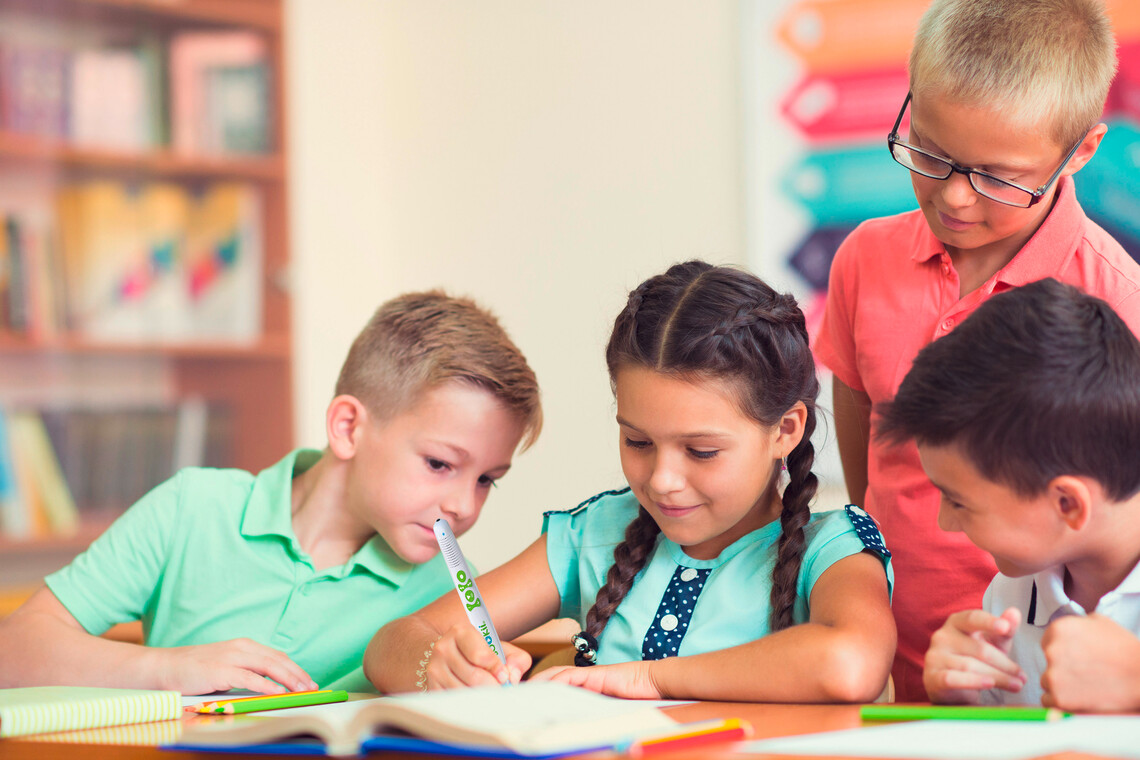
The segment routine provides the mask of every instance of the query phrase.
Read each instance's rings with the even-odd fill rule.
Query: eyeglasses
[[[1028,208],[1040,201],[1048,189],[1059,177],[1062,171],[1083,142],[1083,137],[1070,149],[1058,168],[1046,182],[1034,190],[978,169],[961,166],[947,158],[929,152],[901,140],[897,131],[913,95],[909,91],[888,138],[888,147],[894,160],[916,174],[940,180],[947,180],[953,172],[966,175],[972,187],[978,194],[1000,203],[1021,208]]]

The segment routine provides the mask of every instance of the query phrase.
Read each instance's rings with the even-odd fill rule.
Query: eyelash
[[[709,451],[688,448],[690,455],[699,460],[705,461],[710,460],[719,455],[719,450],[707,450]],[[639,451],[646,449],[652,445],[649,441],[638,440],[627,437],[623,439],[625,446],[634,450]]]
[[[425,461],[428,467],[432,472],[439,473],[447,472],[454,468],[448,462],[431,457],[425,457]],[[484,475],[479,477],[478,482],[479,485],[486,488],[497,487],[497,479]]]

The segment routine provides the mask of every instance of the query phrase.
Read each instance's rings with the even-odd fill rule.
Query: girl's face
[[[807,409],[799,402],[772,427],[764,426],[740,410],[728,383],[710,378],[691,382],[635,365],[620,369],[616,377],[616,395],[622,469],[633,492],[664,533],[694,559],[713,559],[732,542],[778,518],[782,507],[775,487],[778,460],[787,455],[801,439]]]

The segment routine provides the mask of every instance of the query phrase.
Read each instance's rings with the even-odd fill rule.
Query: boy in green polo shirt
[[[184,469],[136,503],[70,565],[44,579],[46,584],[0,625],[0,687],[60,684],[177,690],[190,695],[238,688],[268,693],[319,688],[373,690],[361,673],[362,655],[373,633],[388,621],[412,612],[451,588],[431,527],[437,518],[446,518],[458,535],[473,525],[494,482],[508,471],[515,449],[530,447],[542,426],[535,374],[493,316],[470,301],[432,292],[404,295],[382,305],[350,348],[325,416],[329,444],[324,451],[296,450],[262,473],[198,468]],[[112,625],[142,620],[145,646],[98,638]]]

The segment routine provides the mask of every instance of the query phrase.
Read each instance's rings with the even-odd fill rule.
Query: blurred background
[[[888,156],[885,138],[906,93],[905,59],[925,0],[600,0],[466,3],[430,0],[0,0],[0,599],[17,600],[86,545],[137,497],[185,464],[263,469],[296,445],[324,447],[324,410],[348,345],[378,304],[400,292],[437,287],[473,297],[496,313],[537,370],[547,422],[536,447],[520,456],[461,545],[473,563],[487,570],[535,539],[545,510],[570,508],[596,492],[622,485],[613,402],[601,351],[629,289],[674,262],[695,257],[747,267],[800,298],[812,326],[818,323],[831,255],[859,220],[914,208],[908,174]],[[1108,105],[1109,136],[1077,184],[1086,210],[1135,252],[1139,235],[1140,8],[1112,0],[1122,67]],[[823,486],[817,508],[840,507],[846,498],[827,411],[815,437]]]

